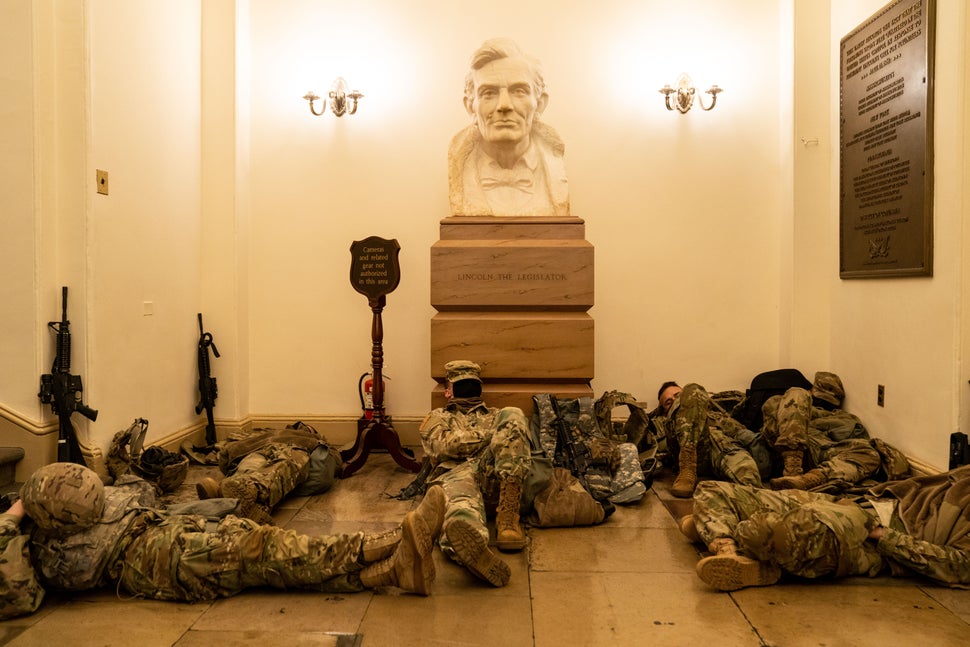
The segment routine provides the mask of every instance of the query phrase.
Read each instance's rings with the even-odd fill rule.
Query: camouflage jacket
[[[459,462],[475,456],[488,445],[494,432],[498,409],[489,407],[480,401],[464,404],[459,401],[453,401],[444,407],[434,410],[426,417],[421,426],[420,431],[423,449],[434,465],[450,462]]]
[[[100,520],[91,527],[78,532],[64,533],[35,528],[30,536],[33,561],[43,584],[51,589],[73,591],[87,590],[112,581],[118,576],[111,570],[121,557],[125,546],[131,538],[130,530],[143,513],[154,508],[155,490],[151,484],[135,477],[123,477],[121,485],[105,487],[105,508]]]

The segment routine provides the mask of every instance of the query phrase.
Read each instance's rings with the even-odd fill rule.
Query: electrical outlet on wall
[[[879,384],[877,388],[877,405],[881,407],[885,407],[885,385]]]

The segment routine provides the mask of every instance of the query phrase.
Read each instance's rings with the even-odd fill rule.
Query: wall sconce
[[[683,114],[687,113],[694,103],[696,92],[692,79],[685,72],[678,77],[676,88],[666,85],[658,91],[665,95],[665,107],[670,111],[676,110]],[[717,98],[717,94],[723,91],[719,86],[713,85],[704,93],[712,95],[712,99],[709,106],[705,106],[702,96],[696,96],[697,100],[702,110],[708,111],[714,108]],[[675,94],[675,106],[671,105],[671,94]]]
[[[331,110],[335,116],[339,117],[345,114],[355,114],[358,102],[364,95],[355,90],[348,93],[346,81],[342,77],[338,77],[334,82],[328,94]],[[321,99],[311,90],[302,98],[309,101],[310,110],[313,115],[320,116],[326,112],[327,99],[323,98],[319,113],[314,107],[314,101]]]

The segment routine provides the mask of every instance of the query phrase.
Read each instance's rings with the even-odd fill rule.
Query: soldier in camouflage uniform
[[[440,488],[430,488],[418,508],[405,516],[400,528],[377,535],[353,534],[309,536],[229,515],[216,522],[199,515],[168,513],[154,508],[154,487],[135,476],[124,476],[107,488],[92,470],[72,463],[56,463],[37,470],[24,484],[20,497],[0,518],[0,620],[32,612],[41,603],[43,588],[74,592],[104,586],[122,589],[135,596],[166,600],[199,601],[231,596],[249,587],[299,588],[327,592],[353,592],[381,586],[394,586],[423,595],[429,594],[434,574],[432,551],[444,517],[444,495]],[[31,518],[30,551],[17,550],[23,516]],[[26,561],[32,561],[36,578],[30,582]]]
[[[828,494],[795,490],[775,491],[728,483],[710,481],[699,484],[694,495],[694,512],[681,521],[681,531],[694,541],[705,544],[712,554],[697,563],[698,577],[714,588],[725,591],[776,583],[782,571],[808,578],[861,575],[874,576],[888,568],[895,575],[919,574],[946,585],[964,588],[970,584],[970,465],[949,472],[881,484],[869,490],[865,497],[840,499]]]
[[[240,515],[262,523],[272,524],[271,512],[280,501],[292,492],[301,495],[318,494],[330,488],[339,473],[340,462],[338,450],[329,448],[326,440],[312,427],[300,421],[280,430],[261,429],[233,434],[227,441],[219,443],[219,467],[226,476],[220,483],[211,478],[203,478],[197,485],[198,497],[205,499],[219,496],[238,499],[241,507]],[[319,476],[312,487],[306,482],[311,475]]]
[[[658,393],[659,405],[653,420],[654,425],[663,429],[671,452],[678,454],[678,475],[671,487],[671,492],[674,496],[685,498],[692,496],[699,474],[758,487],[762,485],[762,470],[747,447],[758,441],[754,433],[746,429],[726,412],[712,402],[711,395],[700,385],[691,383],[682,388],[672,381],[663,384]]]
[[[510,576],[510,568],[488,547],[489,535],[486,525],[486,510],[496,510],[497,547],[501,550],[521,550],[527,544],[519,519],[524,481],[530,473],[532,459],[529,438],[529,423],[521,409],[515,407],[497,408],[486,406],[481,397],[482,385],[479,365],[467,360],[456,360],[445,364],[447,406],[431,411],[422,423],[420,432],[424,454],[434,467],[430,482],[441,484],[448,500],[440,545],[445,554],[477,576],[495,586],[506,586]]]
[[[810,489],[830,485],[834,487],[855,484],[872,475],[880,468],[881,455],[873,445],[865,428],[857,417],[840,408],[845,394],[841,380],[836,374],[828,372],[816,372],[811,391],[800,388],[791,388],[784,395],[770,397],[763,406],[764,420],[762,435],[780,457],[784,464],[782,476],[771,480],[770,485],[776,489]],[[810,471],[804,472],[805,463]]]

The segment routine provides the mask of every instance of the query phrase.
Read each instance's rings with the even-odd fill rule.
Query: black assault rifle
[[[82,382],[81,376],[71,374],[71,342],[70,323],[67,317],[67,301],[68,289],[65,285],[62,289],[62,318],[60,322],[49,322],[48,327],[56,333],[56,350],[51,372],[41,376],[39,399],[46,404],[51,404],[52,412],[59,417],[58,462],[71,462],[85,464],[71,419],[71,414],[76,411],[93,422],[97,419],[98,411],[90,408],[81,402]]]
[[[212,334],[204,331],[202,313],[197,313],[200,333],[197,356],[199,378],[198,383],[200,395],[200,402],[195,408],[196,414],[201,414],[204,409],[207,417],[205,437],[207,447],[212,448],[216,442],[216,431],[214,423],[213,409],[217,395],[217,385],[216,378],[210,375],[210,365],[209,350],[210,346],[216,358],[221,357],[214,343]]]
[[[561,412],[557,398],[553,395],[549,394],[550,403],[554,416],[553,424],[556,430],[557,438],[555,455],[553,459],[554,466],[563,467],[569,470],[579,480],[582,485],[603,507],[607,517],[613,512],[615,508],[608,498],[598,493],[592,489],[587,476],[589,472],[600,470],[608,477],[608,470],[597,461],[593,459],[590,450],[585,443],[575,438]]]

